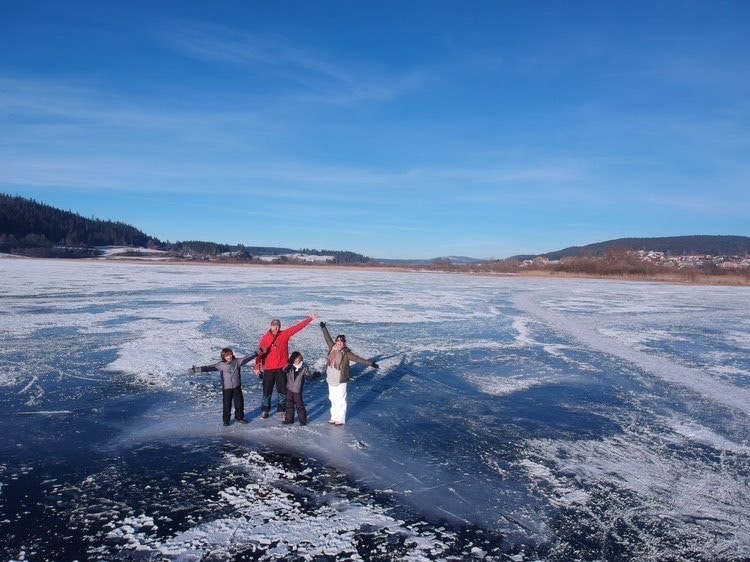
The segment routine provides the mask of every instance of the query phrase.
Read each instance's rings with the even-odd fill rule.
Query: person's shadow
[[[390,369],[382,376],[378,376],[381,371],[369,368],[356,364],[351,366],[348,392],[349,400],[354,396],[358,397],[354,401],[349,403],[347,410],[347,419],[353,419],[366,410],[385,392],[398,384],[405,375],[414,373],[406,364],[405,358],[402,359],[398,366]],[[321,381],[323,390],[316,392],[315,402],[308,409],[308,419],[313,420],[320,416],[331,407],[327,397],[327,385],[325,381],[325,372],[323,372],[320,379],[315,382]],[[376,362],[396,356],[390,355],[388,356],[376,356],[371,359]]]

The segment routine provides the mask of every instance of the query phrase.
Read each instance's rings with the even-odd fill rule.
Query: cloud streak
[[[328,55],[295,45],[287,36],[244,32],[225,26],[185,21],[182,25],[171,27],[160,35],[165,44],[179,54],[205,63],[230,65],[256,72],[260,79],[272,79],[271,85],[283,93],[310,101],[341,104],[349,104],[367,101],[388,101],[418,88],[428,79],[424,74],[418,72],[394,74],[376,71],[361,62],[344,62],[341,56]]]

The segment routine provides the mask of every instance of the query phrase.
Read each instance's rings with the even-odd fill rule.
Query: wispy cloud
[[[352,165],[333,160],[316,162],[298,160],[293,153],[269,155],[264,146],[263,133],[278,125],[273,118],[241,108],[211,108],[199,111],[172,106],[165,107],[164,102],[116,95],[91,83],[68,79],[40,79],[0,76],[0,125],[5,133],[0,136],[0,182],[21,185],[65,185],[69,187],[194,192],[207,186],[250,193],[264,190],[270,185],[304,199],[317,196],[318,189],[343,189],[354,197],[371,197],[374,202],[399,193],[414,196],[426,189],[435,190],[542,181],[550,183],[569,181],[581,173],[569,163],[541,161],[522,165],[485,167],[445,166],[412,167]]]
[[[84,124],[92,124],[127,127],[162,126],[170,121],[165,115],[155,111],[144,111],[140,106],[129,106],[122,100],[117,101],[118,96],[69,79],[63,80],[0,77],[0,116],[15,117],[31,116],[35,118],[56,119],[62,122],[78,122]]]
[[[257,113],[241,109],[213,110],[196,110],[173,103],[167,106],[164,101],[151,98],[135,100],[107,90],[94,84],[66,78],[56,79],[43,79],[0,76],[0,122],[5,121],[9,126],[27,123],[44,124],[50,127],[72,125],[83,127],[102,127],[106,129],[129,130],[152,134],[157,131],[176,133],[183,138],[205,135],[209,125],[216,129],[232,124],[256,122]]]
[[[423,72],[395,72],[375,69],[364,61],[349,61],[295,44],[288,37],[238,31],[229,27],[202,23],[184,23],[179,26],[173,26],[162,34],[163,41],[173,50],[185,56],[205,62],[233,65],[252,70],[275,80],[275,85],[287,94],[321,102],[346,104],[370,100],[389,100],[420,87],[428,78]]]

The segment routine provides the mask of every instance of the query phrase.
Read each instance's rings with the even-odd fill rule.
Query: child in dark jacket
[[[290,356],[284,371],[286,379],[286,385],[285,418],[282,423],[288,425],[294,423],[294,413],[296,409],[301,427],[307,424],[307,414],[302,393],[305,379],[314,379],[320,377],[320,372],[311,373],[303,357],[299,351],[294,351]]]
[[[224,426],[230,425],[231,411],[232,404],[234,404],[235,418],[238,423],[246,424],[244,417],[244,400],[241,383],[241,376],[240,367],[258,356],[258,352],[242,358],[236,358],[231,348],[223,348],[221,352],[221,361],[213,365],[197,366],[193,365],[189,372],[193,373],[219,371],[222,385],[223,403],[222,417]]]

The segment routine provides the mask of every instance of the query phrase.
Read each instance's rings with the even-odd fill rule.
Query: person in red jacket
[[[281,331],[281,322],[277,319],[272,320],[269,331],[262,336],[259,346],[267,352],[256,358],[255,373],[262,378],[263,392],[261,406],[261,418],[268,418],[270,411],[274,385],[277,391],[277,412],[286,413],[286,390],[284,369],[287,365],[289,357],[288,343],[291,337],[303,329],[314,319],[318,317],[317,313],[311,312],[308,317],[287,329]]]

